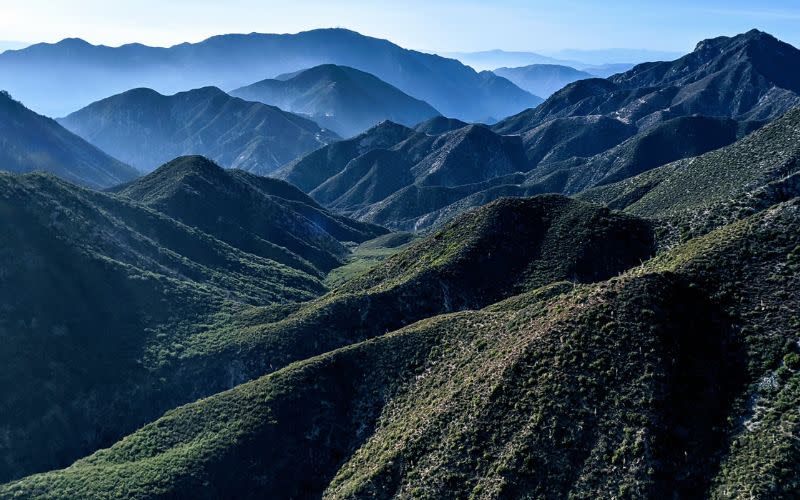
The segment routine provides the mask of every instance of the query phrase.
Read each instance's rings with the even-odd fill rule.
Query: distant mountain
[[[329,128],[343,137],[351,137],[387,119],[403,125],[411,126],[440,114],[433,107],[404,93],[395,87],[384,82],[371,74],[348,67],[326,64],[295,73],[261,81],[232,91],[231,95],[251,101],[257,101],[276,106],[284,110],[305,115],[324,127]]]
[[[16,41],[0,40],[0,52],[7,50],[16,50],[24,48],[32,44],[29,43],[21,42]]]
[[[290,164],[274,174],[299,186],[318,202],[337,211],[365,221],[400,229],[419,229],[429,226],[425,215],[451,202],[456,193],[527,169],[527,162],[520,138],[496,135],[484,125],[469,125],[434,135],[418,132],[390,122],[385,122],[357,137],[327,146]]]
[[[220,35],[195,44],[186,43],[167,48],[150,47],[139,44],[131,44],[118,47],[95,46],[79,39],[67,39],[55,44],[37,44],[21,50],[0,53],[0,74],[6,75],[2,85],[38,111],[55,116],[62,116],[105,97],[139,87],[152,88],[161,93],[169,94],[208,85],[230,90],[258,81],[324,64],[343,65],[370,73],[415,98],[423,100],[445,115],[469,121],[480,120],[490,116],[499,119],[538,104],[540,100],[515,86],[491,85],[491,80],[505,80],[491,75],[479,76],[475,71],[454,60],[404,49],[388,41],[364,36],[344,29],[321,29],[290,35],[264,34]]]
[[[343,264],[349,251],[342,243],[351,242],[360,243],[387,233],[384,229],[330,214],[296,188],[282,181],[258,176],[239,170],[225,170],[202,156],[178,158],[160,167],[152,173],[126,185],[117,191],[117,195],[142,203],[190,226],[198,228],[240,250],[285,264],[313,275],[328,271]]]
[[[457,130],[423,140],[394,126],[376,127],[348,143],[329,146],[292,163],[278,173],[307,192],[320,203],[362,220],[404,230],[421,229],[439,225],[460,213],[504,196],[526,196],[552,192],[574,194],[591,187],[614,182],[679,159],[690,157],[730,144],[800,103],[800,94],[792,90],[800,80],[791,69],[778,75],[771,68],[796,66],[798,50],[758,31],[699,44],[697,51],[673,62],[645,64],[608,79],[586,79],[569,84],[538,107],[509,118],[492,127],[492,141],[506,146],[462,156],[460,149],[446,142],[463,134]],[[463,166],[459,176],[426,179],[410,172],[435,171],[439,165],[459,164]],[[507,167],[487,175],[476,175],[472,165],[475,160]],[[425,134],[446,132],[450,126],[440,118],[419,127]],[[507,147],[519,148],[520,142],[526,157],[520,161]],[[513,136],[518,142],[503,142],[501,136]],[[441,147],[429,148],[434,141]]]
[[[595,75],[567,66],[543,64],[536,64],[527,66],[511,68],[505,67],[494,69],[495,73],[511,81],[521,88],[541,97],[546,98],[566,85],[575,81],[588,78],[593,78]]]
[[[671,119],[635,135],[614,147],[591,157],[573,157],[543,165],[531,172],[530,179],[550,179],[549,185],[564,193],[575,194],[589,187],[612,183],[682,158],[690,158],[730,144],[761,126],[762,122],[738,122],[729,118],[719,118],[700,116],[690,116]]]
[[[576,81],[553,95],[543,105],[500,122],[493,128],[502,133],[524,133],[552,119],[573,116],[603,115],[643,129],[668,119],[695,114],[730,117],[739,120],[768,120],[776,118],[800,102],[800,68],[800,50],[780,41],[765,33],[755,30],[733,37],[721,37],[700,42],[694,52],[674,61],[641,64],[627,72],[616,75],[606,80],[592,79]]]
[[[636,65],[632,63],[611,63],[594,66],[582,66],[581,69],[586,72],[601,78],[606,78],[612,75],[630,70]]]
[[[493,50],[472,52],[445,52],[441,53],[442,56],[454,58],[474,68],[479,71],[490,70],[501,67],[519,67],[537,64],[560,65],[567,65],[574,64],[575,62],[546,56],[535,52],[515,51],[507,51],[497,49]]]
[[[339,138],[336,134],[322,129],[313,121],[262,103],[249,102],[229,95],[214,87],[207,87],[164,97],[152,89],[136,89],[98,101],[60,120],[61,124],[90,142],[146,172],[178,156],[196,154],[207,156],[223,166],[265,174],[300,155]]]
[[[86,186],[96,188],[103,188],[128,181],[139,175],[135,170],[112,157],[65,129],[52,119],[36,114],[4,92],[0,92],[0,170],[22,173],[37,171],[49,172],[67,180]]]
[[[618,48],[610,48],[608,49],[566,49],[547,53],[548,56],[563,59],[577,61],[589,66],[599,66],[614,63],[626,63],[635,64],[652,61],[670,61],[685,55],[681,52],[652,50],[648,49]]]
[[[561,171],[561,187],[568,183],[576,186],[564,192],[575,192],[609,174],[601,169],[610,167],[609,159],[621,165],[629,160],[632,153],[611,150],[629,139],[629,146],[642,152],[634,154],[650,159],[634,168],[630,163],[614,175],[620,175],[630,167],[636,172],[646,164],[653,166],[723,146],[800,104],[800,62],[800,51],[764,33],[754,30],[735,37],[721,37],[699,43],[695,51],[675,61],[642,64],[629,71],[604,79],[586,79],[569,84],[538,107],[502,121],[492,128],[498,133],[521,135],[532,164],[530,182],[551,181],[555,170],[565,167],[573,172]],[[589,155],[563,140],[578,135],[589,137],[603,146],[591,154],[605,154],[606,158],[589,159]],[[696,115],[731,118],[741,124],[711,119],[675,120]],[[565,160],[574,155],[571,165],[542,165]],[[542,148],[542,136],[556,138]],[[560,132],[565,121],[573,123],[567,127],[569,134]],[[608,126],[594,131],[589,129],[603,122]],[[575,120],[584,121],[586,125],[578,127]]]

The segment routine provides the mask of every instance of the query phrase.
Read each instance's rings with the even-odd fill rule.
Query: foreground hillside
[[[360,133],[385,120],[390,120],[406,126],[412,126],[440,114],[427,103],[414,98],[368,73],[348,67],[326,64],[287,75],[281,75],[273,79],[266,79],[232,91],[231,95],[276,106],[284,110],[308,116],[318,124],[335,132],[343,137],[350,137]]]
[[[339,138],[336,134],[321,128],[313,121],[262,103],[249,102],[233,97],[214,87],[206,87],[167,96],[145,88],[134,89],[96,102],[59,120],[62,125],[93,144],[127,162],[144,172],[150,172],[158,166],[178,156],[189,154],[200,154],[208,157],[225,167],[242,169],[261,174],[265,174],[305,153]]]
[[[134,169],[111,157],[67,130],[54,121],[33,112],[4,92],[0,91],[0,170],[21,173],[40,171],[52,173],[72,182],[95,188],[109,187],[132,179],[138,175]]]
[[[0,255],[0,335],[3,341],[0,377],[0,426],[5,430],[0,449],[0,479],[5,480],[65,465],[79,457],[110,444],[170,408],[233,386],[240,381],[235,365],[216,364],[213,371],[182,364],[188,339],[235,313],[256,305],[274,307],[277,312],[326,292],[322,279],[325,270],[342,264],[348,252],[343,245],[383,234],[384,230],[330,215],[294,188],[282,182],[222,169],[202,157],[182,158],[129,185],[116,196],[83,189],[47,175],[0,175],[0,227],[5,240]]]
[[[429,318],[385,335],[295,363],[262,378],[170,412],[120,442],[61,471],[38,475],[2,487],[5,495],[92,496],[179,496],[394,497],[600,496],[669,497],[790,496],[796,492],[800,450],[789,437],[797,433],[800,382],[797,339],[792,320],[800,295],[796,272],[800,208],[795,200],[778,204],[678,246],[616,278],[586,286],[560,282],[565,276],[539,257],[550,252],[534,250],[529,273],[508,269],[527,283],[518,294],[487,307]],[[448,250],[456,241],[482,241],[482,233],[501,245],[506,238],[537,242],[536,236],[517,236],[529,218],[516,219],[506,210],[592,207],[559,199],[535,199],[528,201],[504,201],[472,214],[474,224],[465,220],[388,260],[389,266],[377,269],[348,286],[379,291],[403,282],[418,264],[420,276],[448,268],[437,265],[469,258],[470,252]],[[449,290],[475,290],[490,303],[504,297],[449,282]],[[571,247],[567,233],[552,233],[563,249]],[[491,265],[468,267],[492,273]],[[598,235],[606,243],[617,238]]]
[[[3,480],[56,467],[110,443],[169,408],[226,389],[294,362],[379,335],[420,319],[444,312],[486,305],[534,284],[554,280],[590,281],[610,276],[650,255],[653,245],[649,226],[633,218],[611,214],[606,209],[561,198],[500,203],[453,225],[434,245],[422,241],[391,261],[385,270],[339,288],[301,307],[286,303],[320,294],[324,287],[312,277],[240,251],[152,211],[108,197],[60,184],[52,179],[35,190],[18,188],[38,179],[8,177],[9,192],[23,194],[32,221],[17,232],[23,238],[41,227],[43,234],[38,240],[20,239],[3,265],[17,270],[0,283],[4,306],[11,311],[5,318],[4,407],[9,438],[4,443]],[[37,201],[53,197],[61,207],[78,204],[84,215],[77,227],[47,226],[53,206]],[[172,254],[167,233],[128,234],[130,224],[142,231],[147,217],[189,233],[178,240],[185,257]],[[29,294],[13,295],[22,280],[53,259],[66,268],[51,279],[35,280],[25,288]],[[181,268],[163,278],[172,257]],[[91,220],[103,239],[86,234]],[[36,255],[27,266],[10,259]],[[203,240],[220,252],[205,256]],[[507,235],[515,237],[502,247],[496,245]],[[22,220],[15,211],[6,213],[10,220]],[[128,245],[143,250],[127,256]],[[74,297],[73,302],[60,300],[62,296]],[[41,372],[29,372],[30,367],[41,367]]]

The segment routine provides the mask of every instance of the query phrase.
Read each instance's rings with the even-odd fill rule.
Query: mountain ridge
[[[162,93],[172,93],[208,85],[230,90],[268,77],[329,63],[348,66],[370,73],[414,97],[425,101],[444,114],[467,120],[479,120],[492,115],[498,119],[537,104],[540,100],[511,84],[492,87],[491,82],[507,81],[499,77],[484,77],[457,61],[402,48],[386,40],[364,36],[346,29],[321,29],[291,34],[216,35],[196,44],[184,43],[167,48],[130,44],[114,48],[67,40],[54,44],[38,44],[26,49],[0,53],[0,68],[16,78],[6,83],[7,88],[27,101],[36,109],[54,115],[65,115],[100,99],[136,87],[151,87]],[[42,75],[59,82],[59,89],[70,88],[69,100],[55,101],[53,84]],[[73,64],[73,57],[80,57],[80,64]]]
[[[391,120],[409,127],[438,115],[438,111],[423,101],[414,98],[368,73],[344,66],[325,64],[287,75],[280,75],[274,79],[263,80],[232,91],[230,95],[277,106],[284,110],[308,116],[317,123],[332,130],[343,137],[351,137],[384,120]]]
[[[147,88],[133,89],[94,103],[59,120],[61,124],[103,149],[123,158],[145,173],[174,158],[186,154],[202,154],[227,167],[239,168],[258,173],[267,173],[300,155],[339,138],[335,133],[322,129],[313,121],[262,103],[249,102],[229,95],[216,87],[205,87],[166,96]]]
[[[25,107],[22,103],[13,99],[8,93],[0,91],[0,132],[3,136],[0,140],[0,169],[18,173],[37,171],[50,172],[73,182],[96,188],[108,187],[128,181],[139,175],[134,169],[114,158],[67,130],[50,118],[39,115]]]

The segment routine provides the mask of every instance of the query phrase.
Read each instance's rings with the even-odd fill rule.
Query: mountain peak
[[[721,36],[700,41],[695,47],[694,52],[701,52],[711,50],[724,50],[736,47],[742,44],[746,44],[759,41],[774,42],[779,42],[776,38],[768,33],[756,29],[752,29],[748,31],[734,36]]]
[[[93,47],[93,45],[83,39],[76,37],[68,37],[70,38],[65,38],[53,45],[55,45],[70,47]]]
[[[184,155],[176,158],[157,168],[156,172],[160,171],[165,172],[169,171],[176,172],[182,171],[189,172],[220,172],[224,170],[213,161],[206,157],[201,155]]]

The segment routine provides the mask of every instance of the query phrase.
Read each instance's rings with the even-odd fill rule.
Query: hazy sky
[[[170,45],[184,41],[199,41],[213,34],[258,32],[289,33],[320,27],[345,27],[370,35],[388,39],[408,48],[443,51],[470,51],[500,48],[511,50],[553,50],[567,48],[604,48],[619,47],[679,51],[690,51],[698,40],[714,35],[739,33],[754,27],[767,31],[792,44],[800,47],[800,0],[710,0],[635,1],[631,0],[549,0],[413,0],[407,1],[327,0],[147,0],[127,1],[101,0],[0,0],[0,33],[3,39],[31,42],[59,40],[66,37],[81,37],[91,42],[113,45],[136,41],[152,45]]]

